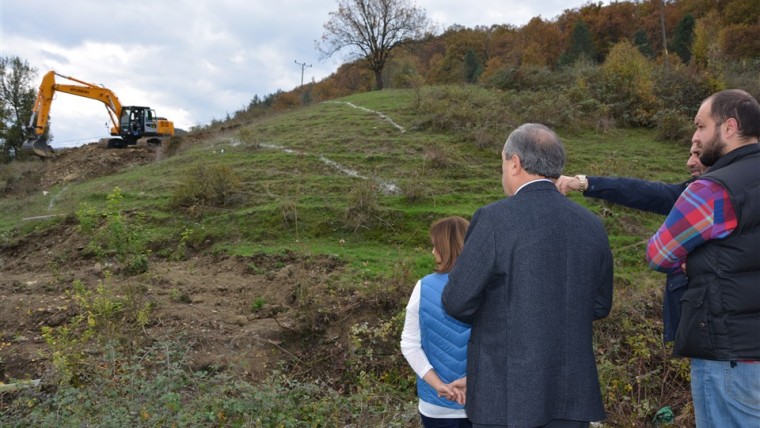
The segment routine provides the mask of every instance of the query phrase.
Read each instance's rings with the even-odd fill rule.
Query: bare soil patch
[[[0,382],[44,378],[51,368],[50,353],[40,331],[43,326],[57,327],[66,323],[78,312],[69,292],[75,279],[94,289],[100,281],[115,290],[138,286],[143,300],[151,305],[150,320],[143,333],[149,340],[180,339],[190,347],[187,357],[192,369],[232,370],[251,379],[260,379],[280,361],[297,360],[305,329],[320,321],[313,304],[316,297],[323,293],[333,275],[341,275],[342,263],[328,256],[305,257],[289,253],[276,255],[257,255],[252,257],[198,256],[181,261],[150,259],[148,274],[127,278],[109,274],[110,267],[88,256],[84,250],[88,240],[78,232],[75,218],[70,218],[51,229],[18,239],[0,247]],[[128,167],[155,161],[157,154],[140,147],[108,150],[94,143],[77,149],[62,150],[54,159],[44,161],[45,172],[40,181],[41,188],[111,174]]]

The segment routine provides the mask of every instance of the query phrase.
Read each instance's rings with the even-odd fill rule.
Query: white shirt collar
[[[552,182],[550,179],[546,178],[541,178],[543,179],[538,179],[530,181],[524,184],[517,189],[513,196],[515,195],[522,189],[526,186],[533,183],[541,181],[546,181],[552,183]]]

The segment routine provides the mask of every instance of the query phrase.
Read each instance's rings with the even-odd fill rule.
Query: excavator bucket
[[[37,155],[44,158],[53,156],[54,152],[51,146],[47,144],[46,138],[42,136],[36,136],[28,139],[22,146],[22,150],[28,152],[33,152]]]

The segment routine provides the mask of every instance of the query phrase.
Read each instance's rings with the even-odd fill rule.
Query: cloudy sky
[[[315,46],[331,11],[337,10],[337,0],[155,0],[151,1],[111,0],[0,0],[0,57],[20,56],[38,71],[37,86],[43,74],[50,70],[91,83],[101,84],[115,92],[123,105],[147,105],[174,122],[175,126],[184,129],[222,119],[245,107],[255,95],[263,97],[280,89],[287,91],[301,84],[302,62],[312,67],[303,67],[303,82],[318,81],[333,73],[343,61],[342,56],[321,60]],[[531,2],[520,0],[415,0],[418,6],[425,9],[429,18],[441,31],[456,23],[470,28],[478,25],[507,24],[522,26],[535,16],[552,19],[567,9],[581,7],[587,0],[546,0]],[[76,146],[107,136],[110,125],[104,106],[99,102],[67,94],[58,94],[51,108],[53,147]]]

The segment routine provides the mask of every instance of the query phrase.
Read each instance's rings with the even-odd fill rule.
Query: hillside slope
[[[235,121],[180,138],[170,153],[138,149],[106,150],[91,145],[69,150],[51,161],[2,168],[6,183],[28,180],[0,200],[0,382],[42,378],[51,385],[60,380],[61,363],[55,352],[78,355],[67,367],[87,379],[110,339],[134,351],[153,344],[179,340],[185,350],[183,361],[192,371],[225,372],[255,384],[279,369],[300,380],[319,380],[349,394],[360,383],[359,372],[399,392],[413,410],[413,377],[397,350],[404,305],[415,280],[432,269],[427,232],[430,222],[445,215],[471,216],[477,207],[501,198],[499,143],[483,146],[464,131],[435,131],[425,126],[434,114],[419,108],[421,94],[411,90],[361,94],[268,117]],[[600,362],[608,405],[616,415],[649,419],[648,409],[640,416],[630,408],[651,409],[662,398],[675,397],[683,405],[683,385],[666,392],[662,385],[629,391],[639,373],[672,371],[658,336],[658,293],[662,278],[644,267],[642,243],[662,218],[574,197],[601,216],[608,230],[616,259],[616,286],[622,297],[610,320],[599,323]],[[682,177],[688,148],[653,141],[651,131],[620,130],[607,134],[559,131],[568,146],[568,173],[630,175],[673,182]],[[79,341],[75,331],[64,340],[60,331],[84,313],[94,324],[78,323],[81,331],[94,331],[96,340]],[[632,358],[640,366],[630,373],[619,360]],[[643,398],[618,404],[620,397],[637,393]],[[633,353],[644,345],[657,359]]]

